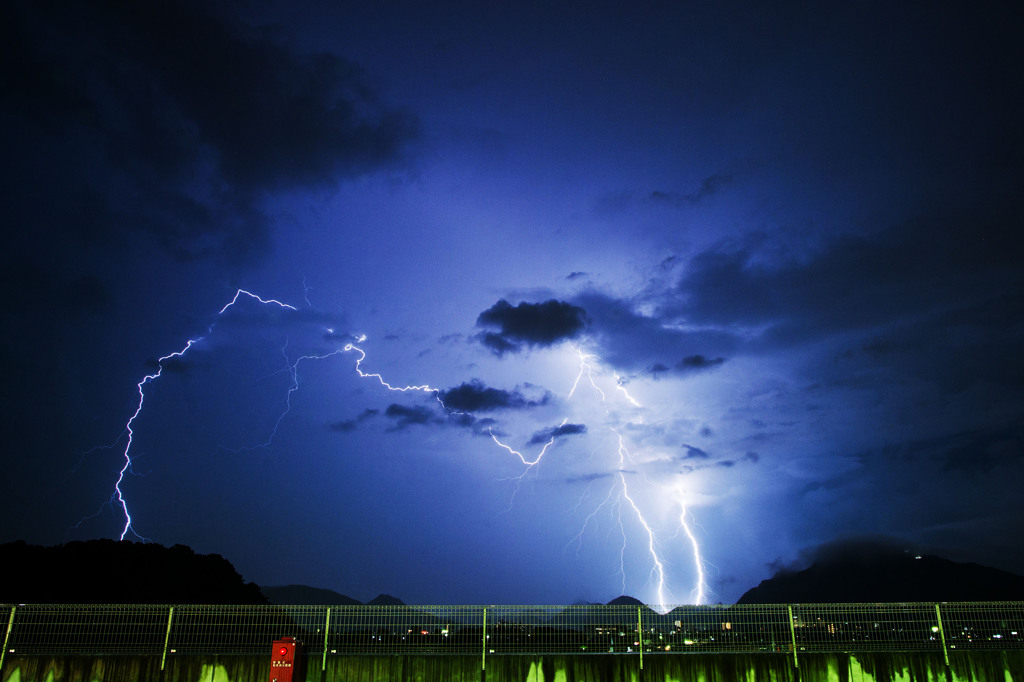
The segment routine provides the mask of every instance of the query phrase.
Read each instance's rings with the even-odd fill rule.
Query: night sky
[[[1024,192],[1024,22],[1019,4],[752,2],[681,3],[160,2],[8,2],[0,7],[4,331],[0,540],[46,544],[122,535],[127,520],[114,488],[128,451],[133,463],[120,485],[132,522],[125,536],[228,557],[248,581],[327,587],[364,601],[384,591],[411,603],[573,603],[632,595],[649,603],[726,602],[824,543],[878,536],[920,551],[1024,573]]]

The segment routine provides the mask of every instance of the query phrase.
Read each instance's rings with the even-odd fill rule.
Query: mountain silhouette
[[[157,544],[107,540],[92,540],[48,547],[32,545],[19,541],[0,545],[0,564],[4,569],[4,580],[0,582],[0,603],[148,603],[171,604],[266,604],[267,600],[254,583],[246,583],[230,562],[218,554],[202,555],[181,544],[169,548]]]
[[[996,601],[1024,600],[1024,577],[972,563],[958,563],[940,557],[910,553],[890,546],[867,543],[828,546],[808,568],[799,571],[783,570],[743,594],[737,604],[805,603],[834,603]]]
[[[0,545],[0,565],[4,566],[5,580],[0,581],[0,603],[90,603],[360,605],[360,601],[332,590],[295,584],[262,588],[244,580],[228,560],[217,554],[202,555],[183,545],[165,547],[158,544],[108,540],[93,540],[50,547],[31,545],[19,541]],[[856,541],[831,543],[818,549],[803,570],[782,570],[742,595],[736,604],[997,601],[1024,601],[1024,577],[972,563],[958,563],[940,557],[907,552],[892,544]],[[389,594],[381,594],[365,604],[375,606],[406,607],[405,602]],[[648,608],[637,599],[623,594],[606,605]],[[554,622],[577,617],[567,612],[552,617]],[[652,612],[644,615],[655,619],[666,617]],[[398,608],[392,615],[396,618],[406,612]]]
[[[280,605],[361,605],[362,602],[329,589],[319,588],[302,585],[293,584],[282,586],[264,586],[259,589],[271,604]]]

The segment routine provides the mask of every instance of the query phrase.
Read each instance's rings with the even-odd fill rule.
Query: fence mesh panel
[[[331,606],[330,623],[326,640],[328,654],[398,654],[402,653],[449,654],[476,654],[481,652],[483,608],[473,606]]]
[[[76,654],[109,653],[148,655],[158,655],[162,652],[167,623],[168,607],[141,605],[19,605],[14,608],[14,617],[7,640],[6,650],[24,654]]]
[[[942,651],[940,627],[934,603],[907,603],[902,604],[818,604],[793,606],[794,622],[794,637],[798,651]]]
[[[175,607],[168,639],[168,654],[264,654],[269,652],[272,641],[287,636],[294,637],[306,643],[307,648],[318,648],[318,642],[322,642],[327,607],[305,606],[220,606],[189,605]]]
[[[3,654],[36,655],[269,655],[273,640],[291,636],[303,642],[306,656],[322,658],[337,655],[457,654],[486,656],[548,654],[655,654],[751,652],[796,655],[813,652],[1006,650],[1024,648],[1024,602],[955,603],[739,605],[653,607],[638,605],[506,606],[286,606],[130,605],[0,605],[0,635],[8,639]]]
[[[946,642],[950,650],[1005,649],[1017,649],[1024,648],[1024,602],[998,602],[972,603],[953,603],[941,605],[941,614]]]

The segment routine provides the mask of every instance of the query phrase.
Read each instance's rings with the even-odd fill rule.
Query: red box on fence
[[[269,682],[303,682],[303,669],[302,642],[292,637],[284,637],[274,641],[270,667]]]

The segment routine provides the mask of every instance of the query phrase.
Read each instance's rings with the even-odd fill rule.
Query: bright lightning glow
[[[364,372],[361,368],[361,364],[366,358],[366,353],[360,348],[349,342],[343,349],[347,352],[354,351],[358,353],[359,357],[356,361],[355,368],[360,377],[365,378],[374,378],[378,380],[380,384],[390,391],[402,392],[417,391],[432,393],[437,397],[440,403],[440,389],[435,388],[428,385],[417,385],[395,386],[389,383],[378,373],[370,373]],[[365,334],[357,339],[357,343],[361,343],[366,340]]]
[[[543,447],[535,459],[531,461],[526,459],[523,454],[498,440],[498,438],[491,432],[489,433],[495,443],[520,459],[521,462],[526,466],[528,470],[540,462],[550,446],[554,444],[556,436],[552,435],[548,441]],[[564,427],[569,418],[564,418],[558,428]]]
[[[702,604],[705,599],[706,584],[703,559],[702,559],[699,545],[695,536],[686,519],[687,513],[687,509],[683,505],[679,520],[681,527],[691,543],[697,579],[695,589],[690,593],[694,604]]]
[[[606,398],[604,392],[598,387],[593,377],[593,370],[592,366],[589,362],[590,359],[596,360],[600,357],[592,354],[584,354],[582,350],[578,348],[576,350],[580,361],[579,372],[567,397],[572,398],[577,388],[582,377],[586,373],[591,385],[600,396],[603,402]]]
[[[114,490],[109,501],[110,506],[119,506],[124,516],[124,525],[118,539],[123,541],[129,533],[142,540],[147,540],[135,531],[132,525],[132,518],[121,486],[127,473],[132,469],[133,462],[131,453],[134,437],[133,424],[142,412],[145,400],[145,387],[162,376],[165,362],[170,359],[183,357],[194,345],[202,341],[204,337],[189,339],[182,349],[159,358],[157,362],[158,370],[153,374],[144,376],[137,384],[138,400],[136,409],[127,422],[123,434],[127,434],[126,445],[122,453],[124,462],[118,473],[114,486]],[[218,311],[217,316],[221,316],[244,296],[255,300],[264,305],[274,305],[294,311],[295,307],[273,299],[264,299],[246,290],[238,289],[232,299]],[[208,329],[208,333],[212,331],[216,321]]]
[[[585,533],[601,509],[615,505],[614,513],[622,540],[619,550],[619,572],[622,577],[623,594],[626,589],[626,561],[629,544],[622,511],[629,508],[646,535],[646,549],[650,563],[650,581],[653,585],[658,606],[668,605],[667,566],[660,551],[656,533],[632,489],[626,460],[634,461],[624,438],[616,428],[609,426],[609,430],[618,440],[618,466],[606,496],[585,518],[579,531],[566,546],[576,543],[578,552]],[[293,360],[288,356],[288,342],[280,349],[291,381],[285,395],[285,405],[264,443],[244,449],[270,446],[280,426],[291,410],[293,394],[299,389],[299,366],[303,361],[324,359],[342,353],[353,352],[357,355],[354,368],[360,378],[376,380],[386,390],[396,392],[419,392],[431,394],[448,414],[459,414],[444,404],[441,389],[425,384],[392,384],[381,373],[364,371],[367,354],[359,345],[366,341],[366,336],[359,336],[356,340],[327,353],[301,355]],[[119,507],[124,517],[124,524],[119,537],[122,541],[129,533],[144,540],[136,531],[122,487],[126,474],[132,471],[132,448],[135,434],[134,427],[144,408],[147,386],[162,376],[166,361],[182,357],[206,337],[188,340],[181,349],[157,359],[157,372],[145,375],[137,384],[138,401],[135,411],[125,424],[126,444],[122,453],[123,460],[108,504]],[[690,594],[694,603],[702,603],[706,597],[704,563],[697,539],[691,528],[690,516],[685,505],[680,503],[679,527],[688,540],[696,573],[696,583]],[[598,356],[574,347],[579,364],[576,377],[567,395],[567,399],[572,399],[585,376],[591,387],[605,404],[609,397],[599,385]],[[519,481],[538,465],[551,449],[564,427],[570,422],[566,416],[552,432],[537,454],[531,458],[499,439],[493,431],[489,431],[492,442],[519,460],[524,469]],[[262,304],[296,312],[296,307],[275,299],[265,299],[239,288],[230,301],[217,312],[218,318],[245,297]],[[632,406],[638,408],[642,405],[626,389],[626,379],[613,371],[616,391]],[[600,446],[591,454],[592,458],[608,444]],[[303,288],[308,300],[309,287],[303,282]],[[208,327],[208,333],[213,331],[216,320]],[[654,485],[644,477],[647,484]]]
[[[125,517],[125,524],[119,537],[120,540],[124,540],[125,536],[130,532],[141,539],[145,539],[133,530],[131,516],[121,487],[125,474],[132,468],[132,460],[130,452],[134,437],[133,424],[141,413],[144,405],[145,395],[144,387],[161,376],[164,368],[163,363],[172,358],[181,357],[196,343],[201,339],[189,339],[183,349],[157,359],[158,370],[155,374],[147,375],[137,384],[137,389],[139,398],[136,410],[126,423],[127,442],[123,453],[124,463],[118,474],[114,487],[114,492],[110,501],[113,505],[115,498]]]
[[[298,309],[293,306],[274,299],[264,299],[245,290],[239,289],[230,302],[225,305],[216,315],[221,315],[231,307],[236,304],[240,296],[244,295],[266,305],[273,304],[283,308],[295,311]]]
[[[338,349],[328,353],[315,355],[305,355],[298,357],[293,363],[286,353],[287,347],[287,342],[281,350],[282,355],[285,360],[285,367],[282,371],[289,373],[291,381],[285,396],[285,406],[275,422],[270,434],[265,441],[254,446],[248,446],[241,448],[225,448],[232,452],[247,452],[270,446],[277,434],[280,425],[291,410],[291,402],[293,394],[299,390],[298,365],[304,360],[322,360],[337,355],[346,349]],[[334,330],[327,329],[329,334]]]
[[[619,374],[613,374],[616,382],[616,387],[634,407],[641,407],[640,403],[635,400],[628,392],[625,387],[625,381]]]
[[[634,511],[639,522],[643,527],[648,537],[648,548],[653,565],[651,573],[653,579],[656,575],[656,590],[659,605],[664,605],[668,603],[665,597],[665,568],[656,548],[654,532],[634,500],[630,495],[625,474],[625,458],[630,456],[622,436],[616,432],[619,439],[619,451],[620,464],[618,474],[622,488],[622,494],[624,498],[630,505]]]

